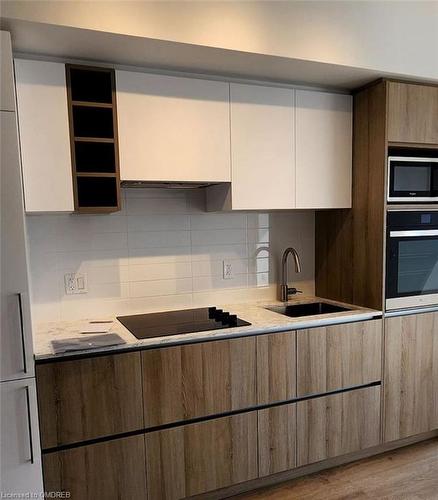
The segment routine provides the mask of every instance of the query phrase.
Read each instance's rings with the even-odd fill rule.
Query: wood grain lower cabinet
[[[357,451],[380,444],[380,386],[374,386],[369,388],[358,389],[337,394],[302,401],[297,403],[297,467]]]
[[[257,478],[258,471],[257,462],[257,411],[246,413],[149,433],[145,435],[148,499],[164,500],[179,499],[232,485]]]
[[[46,454],[43,455],[43,465],[45,490],[49,492],[56,492],[63,491],[70,492],[72,500],[138,500],[147,498],[145,466],[145,448],[143,435],[138,435]]]
[[[284,405],[265,409],[258,411],[258,452],[259,474],[260,477],[292,469],[296,466],[296,403]]]
[[[389,318],[385,319],[385,362],[384,385],[384,436],[385,442],[399,439],[433,430],[438,428],[438,313],[429,313]]]
[[[279,401],[284,401],[296,397],[296,332],[287,332],[264,335],[257,337],[257,398],[258,404],[267,404]]]
[[[311,394],[317,394],[370,383],[380,381],[382,377],[381,361],[382,357],[382,320],[369,321],[336,325],[297,331],[297,396],[301,397]]]
[[[142,390],[140,353],[126,353],[120,354],[41,364],[36,365],[36,371],[41,439],[43,449],[141,429],[143,428]]]
[[[149,427],[251,407],[256,404],[256,340],[252,337],[232,340],[209,342],[146,351],[142,352],[143,385],[145,426]]]

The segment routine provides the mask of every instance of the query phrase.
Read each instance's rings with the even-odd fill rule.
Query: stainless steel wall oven
[[[431,305],[438,305],[438,211],[389,211],[387,217],[386,283],[386,310],[407,308]]]

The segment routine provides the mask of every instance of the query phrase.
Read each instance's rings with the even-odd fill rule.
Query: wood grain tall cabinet
[[[387,159],[389,155],[420,156],[426,154],[436,155],[438,151],[438,86],[387,80],[381,80],[356,92],[354,97],[353,140],[353,179],[352,208],[347,210],[321,211],[316,214],[316,295],[385,311],[385,274],[386,216],[390,210],[405,210],[406,206],[387,205]],[[384,371],[383,386],[383,441],[388,442],[427,432],[438,428],[437,393],[438,331],[435,312],[414,311],[393,311],[385,318],[383,360]],[[410,208],[421,210],[424,206],[409,204]],[[438,209],[429,205],[427,209]]]
[[[353,176],[352,209],[343,210],[321,211],[316,214],[316,261],[315,278],[317,295],[378,309],[384,309],[384,269],[387,167],[388,152],[396,154],[402,150],[410,149],[414,156],[416,149],[438,149],[438,86],[387,80],[380,80],[355,92],[353,110]]]

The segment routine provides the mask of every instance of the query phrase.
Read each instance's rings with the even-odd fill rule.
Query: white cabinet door
[[[124,71],[116,71],[116,83],[121,180],[166,181],[230,181],[229,97],[229,83]]]
[[[18,498],[18,496],[6,496],[21,494],[20,498],[39,498],[43,491],[40,445],[38,423],[36,391],[34,378],[33,379],[0,383],[1,412],[0,427],[1,473],[0,493],[6,498]]]
[[[289,209],[295,207],[295,165],[294,142],[294,90],[289,89],[240,84],[230,84],[231,108],[231,140],[232,162],[232,209]]]
[[[72,212],[74,208],[71,159],[65,69],[65,65],[60,63],[15,59],[16,85],[20,136],[25,199],[25,208],[27,212]]]
[[[0,155],[0,198],[1,244],[0,248],[1,264],[1,288],[0,375],[0,381],[32,376],[34,372],[32,347],[28,275],[27,271],[25,234],[21,176],[19,157],[16,116],[14,112],[0,111],[1,146]]]
[[[15,111],[15,105],[13,72],[12,53],[10,33],[5,31],[0,31],[0,72],[1,76],[0,95],[0,109],[3,111]]]
[[[296,208],[351,208],[352,172],[352,96],[310,91],[296,90]]]

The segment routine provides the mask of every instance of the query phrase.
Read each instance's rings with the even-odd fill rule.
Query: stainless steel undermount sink
[[[307,303],[290,305],[266,307],[267,310],[290,317],[299,317],[326,314],[351,310],[350,308],[332,304],[323,302],[314,302],[310,303]]]

